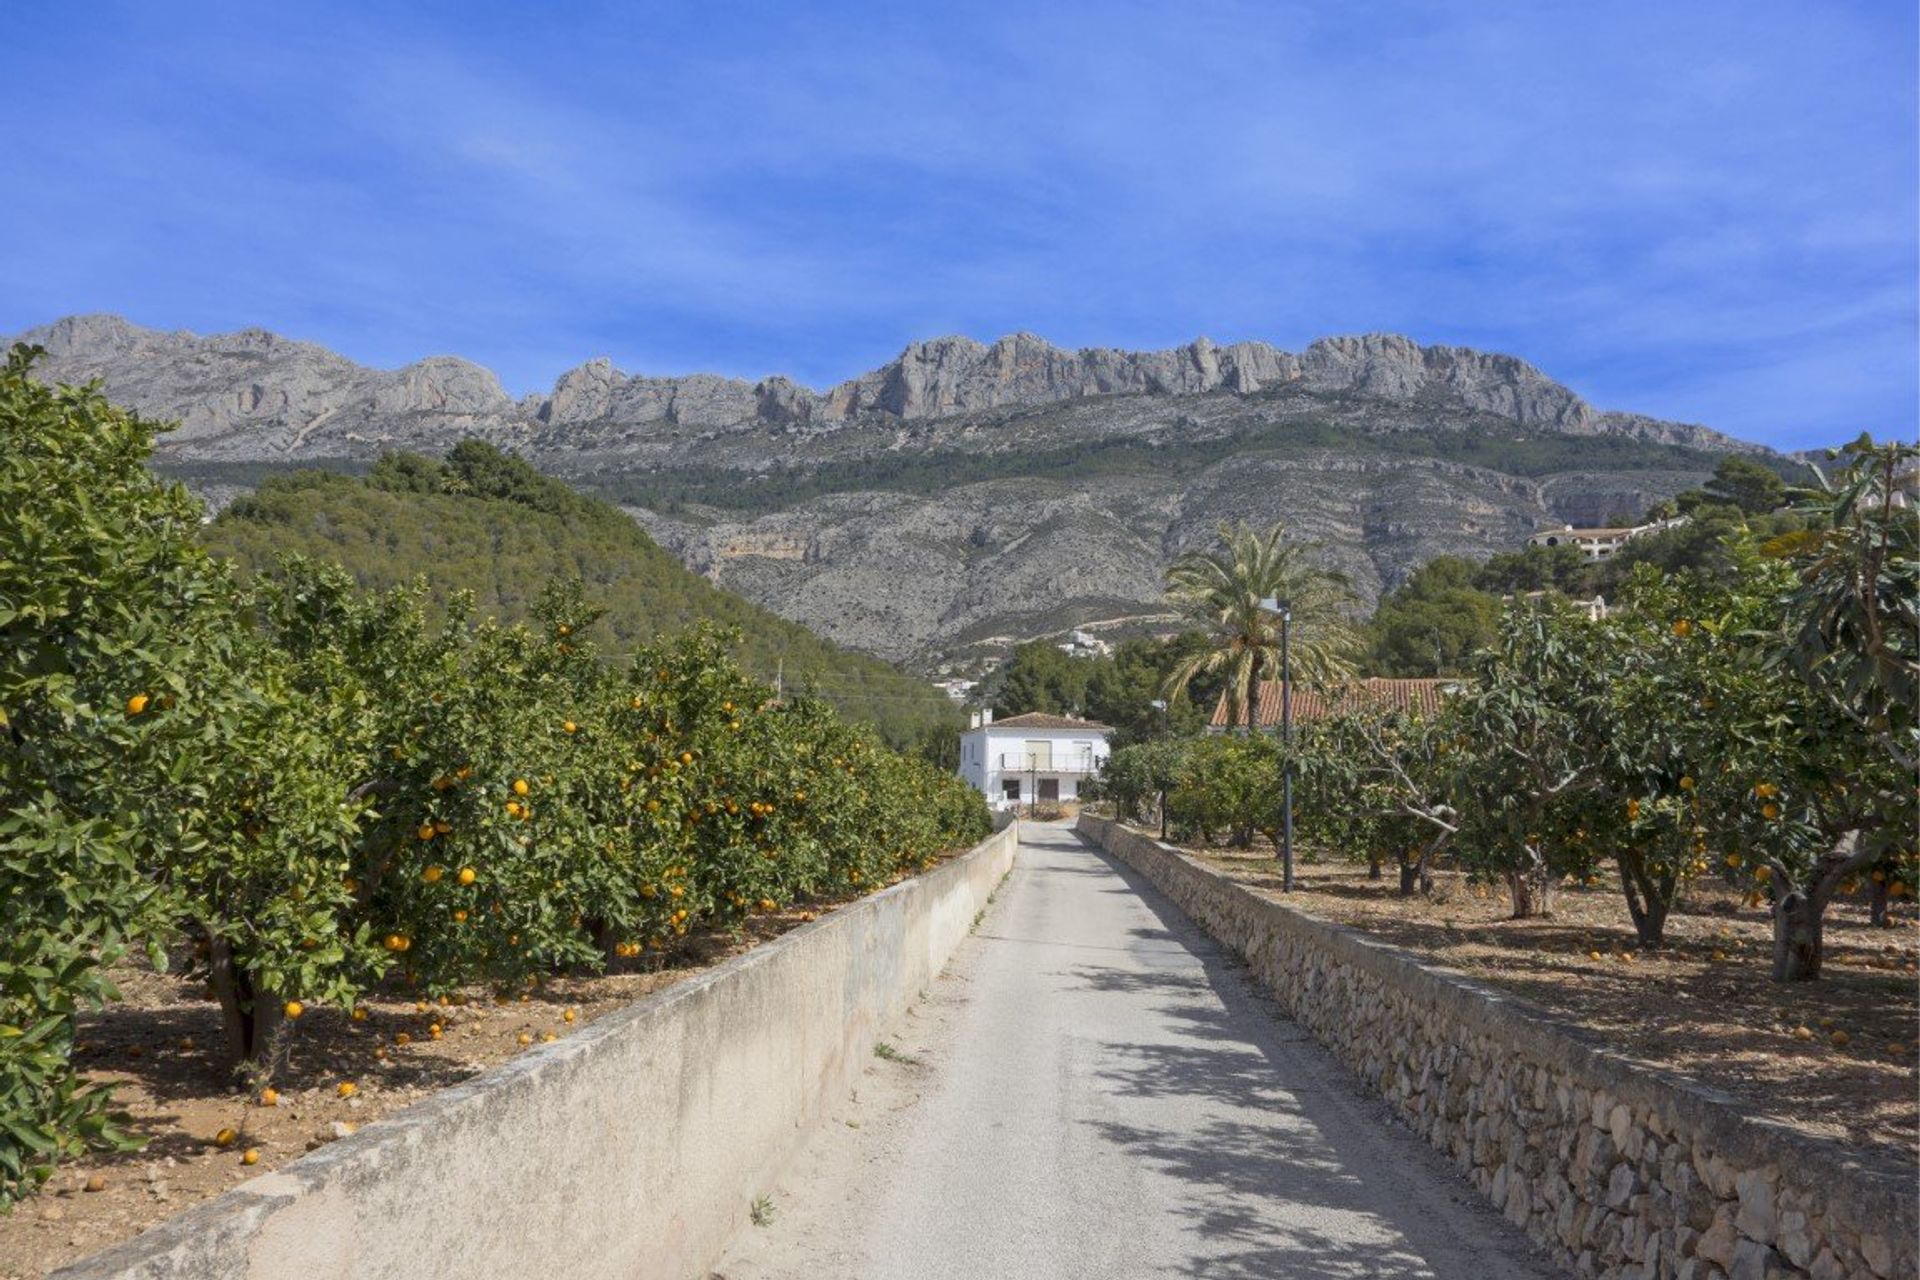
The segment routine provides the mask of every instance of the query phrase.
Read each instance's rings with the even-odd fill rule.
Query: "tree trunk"
[[[1247,684],[1246,699],[1244,706],[1244,722],[1246,735],[1252,738],[1257,732],[1257,711],[1260,693],[1259,689],[1261,662],[1259,651],[1255,650],[1251,655],[1250,668]]]
[[[1530,867],[1523,870],[1510,870],[1505,875],[1513,908],[1512,919],[1538,918],[1550,915],[1552,904],[1552,883],[1542,867]]]
[[[1780,861],[1770,860],[1774,897],[1772,912],[1774,942],[1773,980],[1781,982],[1812,981],[1820,978],[1824,936],[1824,913],[1833,894],[1847,878],[1869,866],[1877,856],[1870,848],[1862,850],[1858,829],[1840,834],[1830,852],[1822,858],[1809,875],[1804,889],[1795,884]]]
[[[1413,895],[1423,879],[1424,858],[1410,857],[1404,850],[1399,853],[1399,897],[1409,897]]]
[[[1636,857],[1623,856],[1616,859],[1624,893],[1639,945],[1644,949],[1657,949],[1664,946],[1664,928],[1671,906],[1670,899],[1661,892],[1661,886],[1652,882],[1639,865]]]
[[[225,938],[209,936],[209,981],[221,1009],[224,1037],[229,1064],[236,1074],[262,1080],[270,1075],[278,1063],[284,1017],[283,1004],[275,994],[256,990],[251,976],[236,964],[229,944]]]
[[[1369,853],[1368,862],[1368,881],[1380,881],[1383,877],[1383,861],[1378,851],[1374,850]]]
[[[1815,981],[1820,977],[1823,954],[1823,914],[1817,896],[1795,889],[1782,894],[1773,905],[1772,913],[1774,940],[1772,979],[1778,982]]]
[[[1534,901],[1532,877],[1528,872],[1510,871],[1505,876],[1509,890],[1512,909],[1512,918],[1519,919],[1532,918],[1537,914]]]
[[[1430,897],[1434,890],[1433,868],[1441,852],[1449,841],[1451,833],[1444,832],[1437,835],[1422,847],[1418,860],[1420,893]]]
[[[1886,928],[1893,927],[1888,912],[1890,900],[1889,886],[1885,878],[1871,882],[1869,894],[1870,925],[1874,927]]]

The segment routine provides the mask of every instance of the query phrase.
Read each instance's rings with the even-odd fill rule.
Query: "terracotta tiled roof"
[[[1417,710],[1426,714],[1438,709],[1445,695],[1460,683],[1451,678],[1419,678],[1415,679],[1369,678],[1348,683],[1325,691],[1296,684],[1292,696],[1292,717],[1295,722],[1318,720],[1351,709],[1363,707],[1398,711]],[[1281,723],[1282,681],[1261,681],[1254,722],[1261,728],[1277,728]],[[1228,725],[1228,702],[1224,693],[1216,705],[1209,726],[1220,728]]]
[[[1080,730],[1110,732],[1112,727],[1102,723],[1046,713],[1027,713],[1003,719],[996,720],[982,728],[1001,728],[1005,727],[1062,730]]]

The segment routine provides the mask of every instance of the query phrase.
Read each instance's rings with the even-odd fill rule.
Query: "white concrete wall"
[[[826,1107],[855,1084],[880,1033],[935,977],[1012,864],[1019,828],[1013,823],[967,854],[836,912],[341,1140],[58,1273],[55,1280],[431,1280],[487,1276],[672,1280],[705,1275]]]

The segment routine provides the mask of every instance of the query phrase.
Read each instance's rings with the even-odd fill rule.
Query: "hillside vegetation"
[[[1575,469],[1614,472],[1709,471],[1722,454],[1703,448],[1610,435],[1574,435],[1501,423],[1425,430],[1381,431],[1329,419],[1258,421],[1224,434],[1198,439],[1127,436],[988,452],[975,448],[881,453],[808,465],[789,465],[744,475],[739,467],[698,464],[579,474],[575,481],[622,504],[675,513],[689,504],[747,513],[777,511],[827,494],[879,490],[929,496],[967,484],[1004,479],[1091,479],[1105,476],[1190,476],[1228,458],[1252,453],[1292,461],[1331,449],[1356,458],[1431,458],[1535,478]]]
[[[458,445],[444,462],[409,454],[386,454],[364,478],[308,469],[264,478],[257,492],[232,504],[205,531],[209,546],[250,573],[271,569],[289,553],[339,563],[364,587],[388,588],[424,577],[432,610],[442,610],[454,592],[472,592],[479,615],[522,620],[548,584],[577,576],[605,612],[590,638],[616,658],[653,639],[705,620],[740,632],[739,662],[752,676],[769,681],[782,672],[789,688],[812,688],[844,712],[874,722],[889,742],[902,746],[948,728],[958,716],[940,693],[877,659],[847,651],[699,578],[614,507],[576,492],[483,443]]]

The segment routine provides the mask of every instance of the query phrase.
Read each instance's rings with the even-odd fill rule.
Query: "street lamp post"
[[[1294,871],[1292,841],[1293,816],[1291,742],[1291,685],[1289,645],[1290,637],[1290,606],[1288,602],[1270,597],[1261,601],[1261,607],[1279,615],[1281,635],[1281,719],[1283,750],[1282,880],[1282,892],[1292,892],[1294,885]]]
[[[1166,789],[1163,785],[1159,790],[1160,840],[1165,841],[1168,835],[1168,818]],[[1167,700],[1156,699],[1151,702],[1151,706],[1160,712],[1162,721],[1161,736],[1165,737],[1168,730],[1169,709]]]

